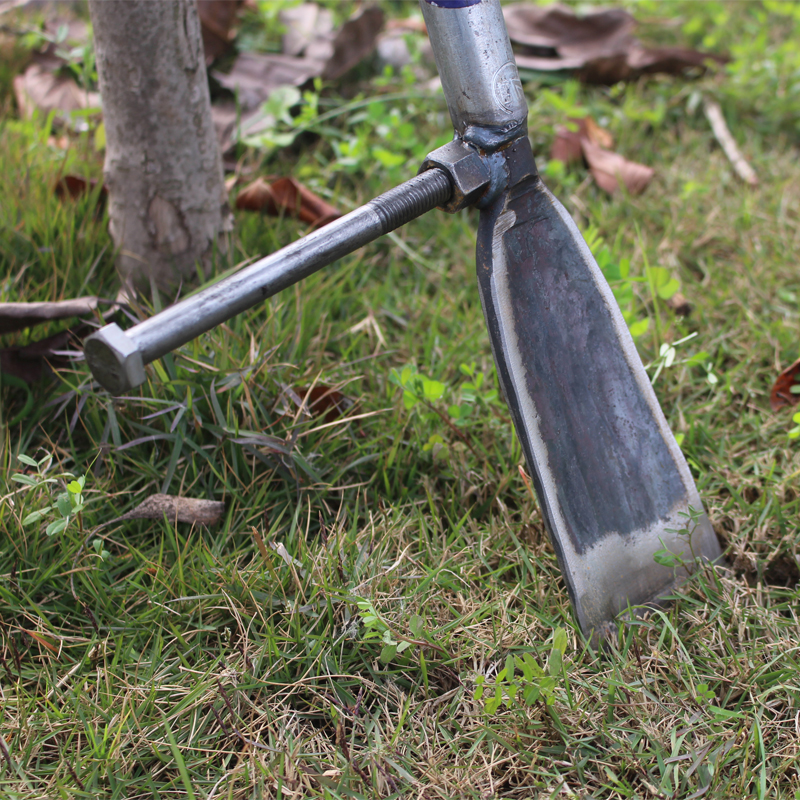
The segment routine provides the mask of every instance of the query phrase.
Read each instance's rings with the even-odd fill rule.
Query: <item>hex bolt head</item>
[[[92,373],[99,383],[113,395],[119,395],[145,382],[146,378],[142,356],[133,340],[115,323],[111,323],[87,338],[84,344],[84,353]]]
[[[451,213],[476,203],[489,187],[491,182],[491,172],[484,158],[471,146],[459,139],[455,139],[442,147],[428,154],[421,167],[420,172],[433,168],[444,169],[449,175],[453,184],[453,193],[449,202],[440,208]]]

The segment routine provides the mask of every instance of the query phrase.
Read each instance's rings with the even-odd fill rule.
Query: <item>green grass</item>
[[[606,197],[578,166],[560,174],[545,164],[554,129],[565,118],[535,82],[527,83],[534,146],[551,187],[585,229],[642,278],[646,264],[669,268],[694,310],[679,319],[636,281],[633,315],[652,322],[637,342],[645,364],[655,362],[661,344],[698,334],[678,349],[678,362],[704,350],[719,381],[710,385],[704,365],[665,368],[654,385],[728,554],[729,567],[698,572],[662,611],[625,623],[606,654],[593,651],[579,633],[535,503],[518,474],[522,458],[497,387],[474,276],[475,212],[428,215],[211,332],[149,369],[147,384],[122,400],[94,390],[82,361],[33,387],[34,404],[13,427],[6,422],[25,408],[25,391],[4,385],[0,503],[0,796],[11,798],[470,798],[589,797],[602,798],[795,798],[800,790],[797,524],[799,463],[789,415],[769,412],[768,390],[779,369],[797,358],[800,309],[796,256],[800,240],[796,113],[783,65],[765,67],[774,47],[797,38],[797,23],[781,8],[711,3],[670,5],[673,26],[648,29],[664,41],[702,43],[701,29],[740,57],[727,74],[692,82],[664,77],[610,90],[559,83],[549,89],[584,106],[614,133],[619,153],[655,167],[656,179],[641,198]],[[68,152],[49,146],[42,122],[20,123],[6,94],[0,138],[0,301],[60,299],[86,293],[115,296],[113,246],[90,198],[62,204],[51,189],[62,172],[102,175],[90,135],[75,136]],[[353,111],[332,120],[324,138],[261,164],[258,153],[242,152],[242,168],[294,174],[345,210],[414,173],[420,156],[447,135],[446,109],[434,98],[417,97]],[[56,537],[21,521],[64,490],[64,480],[32,487],[11,479],[24,468],[17,455],[54,456],[48,475],[86,474],[85,511]],[[224,518],[213,527],[117,518],[157,491],[226,502]],[[699,90],[720,97],[734,135],[762,181],[754,191],[739,184],[690,96]],[[234,249],[217,270],[284,245],[305,231],[297,222],[242,214],[237,219]],[[438,410],[461,404],[470,415],[450,426],[422,404],[408,410],[392,375],[408,364],[444,387]],[[509,659],[528,654],[553,678],[550,705],[543,694],[531,706],[498,675]],[[354,404],[334,422],[299,410],[296,391],[315,383],[336,387]],[[407,163],[390,166],[373,161],[369,150],[385,143],[380,125],[392,132]],[[4,338],[1,345],[24,344],[59,329],[56,323]],[[336,162],[332,141],[348,142],[359,157],[348,167]],[[476,392],[460,366],[474,364],[486,381]],[[639,16],[664,16],[661,4],[641,4]],[[562,669],[551,654],[566,632]],[[486,709],[499,684],[508,702]],[[369,599],[378,619],[356,604]],[[388,89],[409,91],[400,77]]]

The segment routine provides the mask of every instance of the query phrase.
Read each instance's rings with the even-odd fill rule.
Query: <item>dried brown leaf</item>
[[[159,520],[165,517],[171,522],[177,521],[193,524],[213,525],[220,521],[225,509],[225,502],[178,497],[165,494],[155,494],[146,499],[135,508],[120,517],[121,520],[138,519],[146,519]]]
[[[568,124],[558,128],[550,153],[550,158],[560,160],[566,164],[573,163],[583,158],[581,139],[585,138],[598,146],[608,149],[613,147],[613,136],[590,117],[569,119]]]
[[[335,208],[293,178],[283,177],[273,182],[271,187],[276,204],[279,209],[286,209],[289,213],[296,214],[300,220],[308,223],[314,228],[321,227],[342,215]]]
[[[48,137],[48,145],[52,147],[61,149],[65,150],[69,149],[71,143],[68,136],[63,134],[59,136],[52,136],[52,135]]]
[[[799,359],[780,373],[773,386],[770,393],[770,404],[773,411],[777,411],[784,406],[793,406],[800,402],[800,394],[796,394],[791,391],[793,386],[800,385],[798,378],[800,374],[800,359]]]
[[[584,135],[593,143],[603,148],[610,149],[614,147],[614,140],[612,134],[608,131],[600,126],[591,116],[584,119],[586,132]]]
[[[15,77],[13,83],[15,96],[21,115],[30,118],[36,109],[47,114],[52,111],[67,112],[93,107],[100,107],[100,94],[83,91],[72,78],[59,76],[34,63],[29,66],[23,74]]]
[[[81,176],[69,174],[61,177],[56,184],[54,189],[56,196],[63,200],[67,198],[76,199],[83,195],[92,191],[97,188],[98,182],[96,179],[87,179]],[[108,195],[108,190],[104,183],[102,184],[99,191],[95,208],[94,213],[95,218],[101,218],[104,211]]]
[[[682,293],[678,292],[666,300],[667,305],[677,316],[686,317],[691,313],[692,307],[686,297]]]
[[[636,24],[634,18],[627,12],[621,9],[607,9],[578,16],[570,9],[558,4],[539,6],[526,3],[504,6],[503,13],[512,42],[528,47],[530,55],[565,60],[571,57],[586,60],[600,55],[619,51],[629,44]]]
[[[270,184],[262,178],[258,178],[249,184],[238,193],[235,205],[237,210],[261,211],[272,214],[276,214],[274,199]]]
[[[301,23],[301,30],[288,32],[289,40],[284,42],[285,51],[292,54],[270,55],[247,53],[239,55],[229,73],[213,72],[214,76],[222,86],[238,93],[240,107],[247,110],[260,106],[276,88],[286,85],[300,86],[310,79],[321,76],[326,80],[337,80],[374,50],[377,36],[383,23],[383,12],[376,6],[367,7],[350,19],[336,32],[328,27],[328,17],[323,13],[306,8],[308,4],[283,12],[289,22],[295,13]],[[310,30],[303,30],[302,25],[310,26]]]
[[[618,190],[620,180],[626,187],[628,192],[634,196],[643,192],[655,174],[652,168],[628,160],[616,153],[604,149],[593,143],[587,138],[582,138],[581,143],[583,151],[593,177],[599,186],[610,194]]]
[[[247,110],[256,108],[269,98],[272,92],[283,85],[300,86],[310,79],[320,75],[324,66],[320,61],[310,58],[299,58],[283,55],[268,55],[252,53],[243,53],[236,60],[230,72],[224,73],[217,71],[211,73],[222,86],[238,94],[238,100],[241,108]]]
[[[71,347],[76,353],[80,346],[80,340],[94,329],[88,325],[83,324],[70,329],[63,330],[43,339],[24,346],[15,346],[0,349],[0,371],[14,376],[29,384],[35,383],[52,367],[58,368],[69,365],[69,361],[64,351]]]
[[[339,212],[333,207],[293,178],[283,177],[269,184],[262,178],[258,178],[242,190],[237,197],[236,209],[258,211],[276,216],[287,214],[298,217],[301,221],[309,223],[313,228],[318,228],[339,217]]]
[[[227,52],[235,36],[232,28],[236,20],[239,9],[242,4],[242,0],[197,0],[197,4],[206,63],[208,65]]]
[[[66,34],[59,46],[63,49],[70,47],[82,46],[88,44],[91,38],[89,27],[86,20],[77,18],[70,18],[60,15],[47,20],[44,26],[45,30],[50,36],[55,37],[59,35],[64,27]],[[52,42],[48,45],[55,50],[57,46]]]
[[[331,54],[326,61],[322,76],[324,80],[334,80],[338,79],[372,53],[376,44],[377,37],[383,25],[384,19],[384,12],[377,6],[368,6],[345,23],[335,36],[332,43],[333,49]]]
[[[59,652],[58,648],[49,641],[39,634],[34,631],[25,629],[21,629],[29,636],[35,640],[40,644],[48,649],[52,652],[56,654]]]
[[[566,164],[570,164],[575,163],[583,159],[583,152],[581,144],[581,130],[572,130],[567,126],[559,126],[550,151],[550,159],[560,161]]]
[[[310,44],[316,40],[322,38],[326,39],[334,32],[334,20],[331,10],[314,3],[303,3],[297,6],[282,10],[279,15],[279,20],[285,29],[282,41],[282,52],[286,55],[298,57],[303,55]]]
[[[354,405],[353,400],[344,395],[341,391],[324,384],[317,384],[310,387],[295,387],[294,391],[301,400],[305,402],[307,408],[312,417],[320,417],[326,422],[331,422],[345,415],[350,408]]]
[[[636,22],[629,13],[621,9],[607,9],[580,16],[560,5],[539,6],[523,3],[504,7],[503,11],[511,40],[520,47],[515,59],[519,67],[541,71],[562,70],[576,71],[579,78],[587,83],[610,84],[625,80],[633,80],[644,74],[661,73],[682,74],[688,71],[702,72],[709,60],[725,64],[727,57],[676,47],[652,48],[644,47],[633,34]]]
[[[90,41],[89,26],[85,20],[72,18],[62,14],[57,15],[46,20],[44,24],[44,31],[51,39],[40,49],[31,54],[31,61],[49,72],[55,72],[68,62],[58,52],[87,45]],[[51,4],[45,13],[49,13],[58,9],[58,4]],[[55,39],[60,37],[65,30],[66,34],[62,40],[57,44]]]

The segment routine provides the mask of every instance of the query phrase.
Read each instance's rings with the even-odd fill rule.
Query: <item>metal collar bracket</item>
[[[508,142],[500,149],[488,153],[479,151],[475,146],[458,137],[427,155],[419,171],[421,173],[434,168],[443,170],[448,174],[453,186],[453,192],[448,202],[438,208],[453,213],[472,205],[482,208],[487,207],[508,187],[536,174],[527,133],[522,135]],[[521,158],[527,168],[520,170],[520,155],[527,152],[527,158]]]

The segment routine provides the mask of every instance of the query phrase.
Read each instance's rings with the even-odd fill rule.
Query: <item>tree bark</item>
[[[141,284],[151,279],[164,288],[196,273],[196,264],[207,274],[216,241],[218,253],[227,250],[224,234],[231,226],[220,155],[210,111],[210,101],[196,0],[90,0],[89,5],[94,31],[96,58],[106,133],[105,179],[109,192],[110,231],[118,252],[118,267],[123,277]]]

